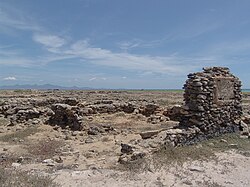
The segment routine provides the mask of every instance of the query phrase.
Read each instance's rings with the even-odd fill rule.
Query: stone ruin
[[[243,113],[241,103],[242,103],[241,82],[237,77],[230,73],[229,69],[224,67],[213,67],[209,68],[203,68],[203,72],[192,73],[188,75],[188,79],[184,85],[184,106],[175,106],[166,113],[172,119],[178,120],[180,123],[176,126],[167,130],[161,131],[150,131],[140,134],[143,140],[141,144],[146,150],[139,147],[133,146],[123,145],[121,150],[122,154],[119,160],[120,163],[125,163],[128,161],[132,161],[142,157],[142,153],[147,152],[148,145],[155,143],[159,146],[156,147],[167,146],[177,146],[193,144],[202,140],[214,137],[224,133],[236,132],[244,128],[244,123],[241,119]],[[249,130],[246,124],[246,133],[249,137]],[[131,151],[133,147],[136,151]]]
[[[210,68],[203,68],[203,72],[192,73],[188,75],[188,79],[184,86],[184,98],[185,104],[181,108],[179,117],[180,123],[176,130],[178,133],[174,131],[167,132],[167,142],[170,142],[175,145],[182,144],[190,144],[200,140],[220,135],[220,134],[234,132],[238,131],[240,126],[240,120],[242,113],[241,98],[242,100],[241,85],[241,81],[237,77],[230,73],[229,69],[225,67],[212,67]]]
[[[53,112],[53,114],[48,121],[49,124],[54,125],[60,126],[63,128],[68,128],[72,130],[82,130],[83,128],[81,121],[82,120],[80,116],[77,113],[74,108],[76,107],[72,106],[71,106],[67,104],[53,104],[51,108]]]
[[[170,144],[174,146],[190,144],[225,133],[234,132],[238,131],[240,127],[240,121],[242,114],[241,97],[242,99],[241,86],[241,82],[237,77],[230,73],[229,69],[224,67],[212,67],[210,68],[204,68],[202,72],[192,73],[188,75],[188,79],[184,86],[184,105],[180,106],[174,107],[165,114],[167,116],[180,122],[178,126],[165,130],[141,133],[142,139],[155,138],[159,144]],[[54,104],[51,109],[55,113],[49,118],[49,123],[53,125],[58,125],[64,128],[68,127],[72,130],[83,130],[83,125],[81,116],[88,116],[89,114],[102,113],[113,113],[121,111],[128,113],[139,113],[148,117],[151,119],[151,115],[158,111],[160,108],[153,104],[148,104],[143,107],[135,106],[130,103],[113,103],[113,101],[109,101],[104,103],[96,102],[96,105],[90,105],[86,106],[82,109],[76,106],[71,106],[67,104]]]

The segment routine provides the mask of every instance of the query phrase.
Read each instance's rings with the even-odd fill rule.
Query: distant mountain
[[[66,87],[55,85],[50,84],[36,85],[38,84],[30,85],[28,84],[24,85],[20,85],[16,84],[18,85],[12,85],[0,86],[0,90],[23,90],[28,89],[45,90],[57,89],[62,90],[93,90],[93,88],[85,87],[79,87],[75,86],[71,87]]]
[[[50,84],[45,84],[41,85],[33,84],[34,85],[29,84],[21,85],[17,84],[15,85],[10,85],[0,86],[0,90],[26,90],[30,89],[39,90],[52,90],[56,89],[61,90],[139,90],[144,91],[142,90],[149,91],[155,91],[153,90],[160,91],[165,91],[163,90],[172,91],[180,91],[178,90],[184,91],[180,89],[132,89],[120,88],[116,89],[100,88],[82,87],[73,86],[71,87],[67,87]],[[250,92],[250,89],[242,89],[242,92]]]

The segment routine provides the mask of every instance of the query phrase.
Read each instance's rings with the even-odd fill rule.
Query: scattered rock
[[[21,166],[21,164],[19,163],[12,163],[12,167],[17,168]]]
[[[234,148],[238,148],[238,144],[229,144],[229,147]]]
[[[143,139],[147,139],[152,137],[153,136],[157,135],[161,130],[153,130],[151,131],[141,132],[140,135],[142,138]]]
[[[189,167],[189,170],[195,172],[204,172],[204,169],[200,168],[202,167],[195,166],[191,166],[193,167]]]
[[[241,132],[242,135],[248,136],[249,134],[249,128],[247,124],[243,121],[241,119],[240,124],[240,126],[242,131]]]
[[[137,151],[133,153],[131,157],[131,161],[132,161],[144,158],[146,155],[146,153]]]
[[[90,135],[98,135],[100,132],[100,128],[96,126],[92,127],[89,128],[87,133]]]
[[[59,163],[63,163],[63,160],[60,156],[54,159],[55,161],[55,162]]]
[[[242,135],[239,137],[242,139],[248,139],[249,137],[250,136]]]
[[[55,164],[53,160],[51,159],[45,159],[47,160],[43,160],[42,163],[47,165],[48,166],[55,166]]]
[[[220,139],[220,142],[227,143],[228,143],[227,140],[223,139]]]
[[[85,141],[85,143],[89,144],[87,143],[93,143],[95,141],[91,138],[87,138]]]
[[[121,151],[122,153],[131,154],[133,153],[133,147],[130,145],[121,143]]]

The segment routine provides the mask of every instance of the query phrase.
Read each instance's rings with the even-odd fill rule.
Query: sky
[[[250,88],[250,4],[250,0],[119,0],[0,0],[0,85],[31,84],[51,84],[63,86],[73,86],[99,88],[164,89],[181,89],[189,73],[201,71],[203,67],[218,66],[229,67],[232,73],[242,80],[243,88]]]

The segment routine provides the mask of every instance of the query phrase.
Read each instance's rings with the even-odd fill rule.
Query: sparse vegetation
[[[41,176],[34,174],[28,174],[27,172],[14,170],[8,170],[4,168],[0,167],[0,186],[3,187],[59,187],[59,185],[55,183],[54,183],[52,179],[46,176]]]
[[[0,154],[0,168],[3,167],[10,167],[13,162],[17,162],[18,161],[18,157],[16,155],[10,154]]]
[[[201,142],[198,144],[193,145],[189,146],[184,146],[173,148],[175,147],[167,147],[162,149],[154,154],[154,158],[159,162],[163,162],[167,164],[175,163],[182,164],[187,161],[190,160],[204,160],[215,159],[216,157],[216,152],[222,152],[232,150],[236,150],[240,153],[243,153],[245,151],[250,151],[250,139],[244,139],[240,138],[238,134],[232,133],[234,134],[226,134],[219,137],[216,137],[203,142]]]
[[[38,158],[42,160],[48,158],[50,158],[56,155],[61,147],[65,144],[64,143],[60,141],[50,140],[42,140],[40,141],[35,143],[31,145],[28,145],[27,148],[28,152],[32,155],[37,157],[35,158]]]
[[[7,120],[4,118],[0,117],[0,126],[5,126],[9,123],[8,120]]]
[[[151,165],[151,160],[149,159],[141,158],[143,159],[139,159],[131,162],[127,162],[126,164],[121,164],[114,168],[115,169],[123,171],[129,171],[130,174],[133,175],[136,173],[146,172],[148,171],[152,172]]]
[[[19,131],[9,134],[7,134],[3,136],[0,137],[0,141],[7,142],[17,142],[21,140],[23,140],[29,136],[34,134],[40,131],[37,126],[33,126],[31,127],[27,127],[26,129]]]
[[[176,165],[174,164],[181,165],[188,161],[202,160],[208,161],[212,159],[216,160],[216,152],[222,152],[232,150],[236,150],[240,154],[245,156],[250,155],[250,139],[244,139],[240,138],[238,134],[225,134],[225,135],[218,137],[213,138],[195,145],[175,147],[167,146],[168,147],[163,147],[158,151],[153,154],[150,158],[138,160],[121,165],[119,169],[126,170],[134,172],[138,172],[151,171],[152,167],[155,170],[159,170],[165,167]]]
[[[205,181],[203,182],[198,182],[196,183],[200,186],[216,187],[224,187],[216,182],[212,181]]]

